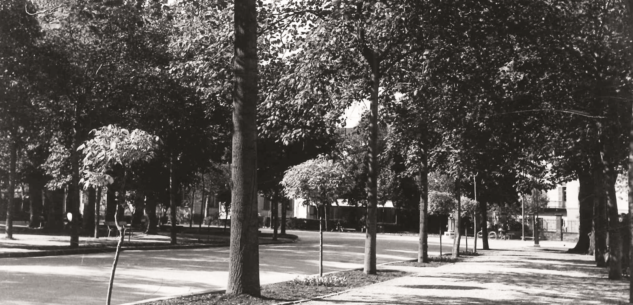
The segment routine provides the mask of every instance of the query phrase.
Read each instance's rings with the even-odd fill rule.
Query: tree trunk
[[[277,227],[278,219],[278,197],[276,193],[275,193],[272,198],[271,203],[271,213],[272,211],[271,220],[271,225],[273,229],[273,235],[272,239],[277,241],[278,233]]]
[[[116,202],[115,193],[114,187],[110,186],[106,188],[106,206],[105,221],[113,221],[115,220],[116,208]]]
[[[231,295],[248,294],[254,296],[260,296],[258,229],[257,198],[257,124],[258,78],[257,38],[257,13],[255,0],[235,0],[234,29],[234,70],[235,76],[233,102],[232,174],[231,228],[229,268],[229,277],[226,293]]]
[[[370,127],[371,132],[370,137],[370,155],[369,178],[368,206],[367,209],[367,228],[365,242],[364,274],[376,274],[377,270],[376,265],[376,251],[377,203],[378,190],[377,187],[377,181],[379,172],[378,155],[378,107],[379,89],[380,75],[379,71],[380,67],[380,63],[377,54],[374,53],[370,63],[373,77],[372,82],[371,101],[370,110],[371,108]]]
[[[481,218],[482,224],[482,249],[485,250],[490,250],[489,245],[488,237],[487,212],[487,202],[483,201],[479,204],[480,209],[479,210]]]
[[[7,213],[5,225],[5,239],[13,239],[13,215],[15,200],[14,198],[15,194],[16,167],[17,159],[17,147],[16,143],[17,139],[14,138],[17,136],[12,133],[10,141],[10,162],[9,179],[7,207]]]
[[[473,215],[473,223],[474,229],[473,231],[474,235],[473,252],[473,253],[477,253],[477,239],[478,241],[477,232],[477,214],[476,211]]]
[[[281,216],[280,233],[282,236],[286,235],[286,222],[287,204],[286,199],[282,199],[281,204]]]
[[[84,204],[83,217],[83,229],[86,234],[87,232],[89,236],[94,237],[94,233],[93,229],[95,224],[95,209],[96,195],[96,191],[93,186],[88,189],[88,200],[87,204]]]
[[[617,173],[613,170],[607,169],[604,180],[606,185],[607,193],[607,207],[609,226],[608,236],[609,246],[609,279],[622,279],[622,249],[620,231],[620,226],[615,185],[617,178]]]
[[[631,114],[632,114],[631,118],[629,140],[629,149],[628,172],[628,199],[629,225],[630,239],[623,241],[629,244],[631,249],[628,253],[624,253],[625,255],[629,255],[629,303],[633,303],[633,232],[633,101],[631,101]],[[633,19],[633,0],[624,1],[627,7],[628,15],[630,19]],[[633,67],[633,56],[630,60],[630,63]],[[633,31],[632,27],[629,31]]]
[[[461,178],[459,173],[457,173],[455,181],[455,194],[457,202],[457,209],[455,213],[455,235],[453,243],[452,256],[454,259],[459,257],[459,251],[461,235],[461,195],[460,191],[461,185]]]
[[[170,166],[169,185],[170,205],[171,227],[170,244],[177,244],[177,218],[176,195],[176,186],[174,165],[175,161],[175,157],[174,153],[170,153]]]
[[[534,237],[534,246],[536,247],[540,247],[539,241],[540,237],[539,216],[538,218],[538,209],[537,207],[537,211],[534,216],[534,231],[533,229]]]
[[[125,236],[123,232],[119,226],[118,221],[116,221],[117,227],[119,230],[119,239],[117,245],[114,259],[113,264],[111,269],[111,273],[109,282],[107,296],[107,300],[106,305],[110,305],[112,293],[113,285],[116,269],[118,262],[122,246]],[[113,218],[117,219],[121,218],[123,213],[123,208],[119,205],[117,205],[116,210],[115,217]]]
[[[190,202],[191,206],[190,211],[189,228],[192,228],[193,224],[194,213],[194,209],[195,191],[195,187],[192,186],[191,191],[190,198]]]
[[[100,208],[102,192],[102,187],[99,187],[97,190],[94,210],[95,214],[94,219],[95,219],[94,226],[94,237],[98,239],[99,237],[99,233],[100,213]]]
[[[323,276],[323,218],[319,216],[319,242],[320,240],[319,249],[319,277]]]
[[[427,162],[426,153],[424,153],[422,161],[420,165],[421,169],[419,175],[420,196],[419,205],[420,212],[419,217],[419,232],[418,255],[418,262],[423,263],[429,263],[428,256],[428,181]]]
[[[33,228],[42,226],[41,219],[43,204],[43,190],[44,184],[38,179],[33,179],[29,185],[29,208],[30,214],[29,223],[29,227]]]
[[[147,215],[148,220],[146,232],[145,233],[149,235],[154,235],[158,233],[157,231],[158,223],[158,218],[156,214],[157,203],[154,194],[148,194],[145,207],[145,212]]]
[[[601,166],[595,165],[595,169],[593,171],[594,195],[594,221],[595,247],[594,252],[596,265],[599,267],[606,267],[606,252],[607,248],[606,241],[607,234],[606,211],[606,192],[603,181],[604,177]]]
[[[70,212],[72,216],[72,221],[69,222],[71,226],[70,237],[70,247],[75,248],[79,246],[79,219],[80,215],[79,211],[80,207],[80,188],[79,183],[80,179],[79,166],[79,156],[80,152],[77,151],[81,141],[80,128],[81,101],[77,101],[75,108],[73,131],[73,139],[70,153],[71,171],[70,199],[71,199],[70,209],[67,209],[67,212]]]
[[[588,253],[590,244],[589,235],[592,231],[593,206],[594,202],[593,197],[594,193],[593,188],[593,182],[591,172],[579,171],[578,175],[579,179],[579,191],[578,195],[579,209],[579,239],[575,247],[568,252],[585,254]]]
[[[205,213],[204,213],[207,209],[207,201],[205,200],[208,200],[206,195],[205,188],[204,172],[202,173],[201,174],[201,187],[202,185],[201,192],[200,212],[199,223],[199,232],[201,232],[202,225],[205,218]]]
[[[328,213],[327,213],[328,211],[327,206],[328,208],[328,204],[327,203],[323,205],[323,216],[325,221],[324,223],[324,227],[325,231],[328,231]]]

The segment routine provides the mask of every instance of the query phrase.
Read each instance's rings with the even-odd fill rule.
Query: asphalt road
[[[0,304],[104,304],[110,271],[114,253],[100,254],[22,258],[0,258]],[[125,251],[121,254],[116,273],[112,304],[119,304],[160,297],[225,289],[228,276],[228,248],[218,248],[171,250]],[[298,276],[318,273],[318,232],[291,231],[299,237],[299,241],[291,244],[265,245],[260,247],[260,284],[266,284],[294,279]],[[364,254],[364,234],[329,232],[324,234],[324,273],[362,267]],[[414,259],[417,254],[417,236],[382,235],[378,236],[377,264],[395,261]],[[438,238],[429,238],[429,251],[433,256],[439,253]],[[444,252],[451,251],[446,242],[443,248]]]

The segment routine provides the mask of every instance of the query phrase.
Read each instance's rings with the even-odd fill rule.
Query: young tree
[[[107,304],[110,304],[114,278],[122,244],[124,240],[123,227],[120,226],[119,220],[123,215],[125,207],[126,185],[128,178],[131,174],[131,167],[134,163],[148,161],[153,157],[158,138],[138,129],[131,131],[112,125],[91,131],[95,137],[77,148],[85,155],[83,162],[83,176],[80,182],[86,187],[101,187],[111,185],[116,182],[118,195],[116,210],[115,223],[120,235],[111,272],[107,296]]]
[[[281,183],[288,198],[301,198],[305,199],[307,204],[315,204],[319,209],[319,229],[320,235],[319,268],[319,275],[322,276],[323,272],[323,214],[327,211],[326,207],[332,203],[337,201],[343,192],[346,182],[344,168],[339,164],[322,156],[316,159],[313,159],[292,167],[287,170]]]

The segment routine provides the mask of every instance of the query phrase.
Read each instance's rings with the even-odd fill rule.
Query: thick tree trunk
[[[142,190],[137,190],[135,194],[134,201],[134,213],[132,216],[132,225],[137,225],[141,224],[144,217],[145,205],[145,192]]]
[[[575,247],[569,250],[568,252],[584,254],[588,253],[590,244],[589,235],[592,231],[593,206],[594,202],[593,197],[594,193],[593,188],[593,180],[590,172],[579,171],[578,175],[579,181],[579,191],[578,195],[579,209],[579,239]]]
[[[286,222],[287,204],[286,199],[282,199],[281,204],[281,216],[280,233],[282,236],[286,235]]]
[[[628,253],[624,253],[625,255],[629,255],[629,303],[633,303],[633,101],[631,101],[631,117],[629,141],[629,149],[628,172],[628,207],[629,227],[628,229],[630,233],[629,235],[630,239],[623,241],[630,245]],[[629,18],[633,19],[633,0],[624,1],[627,6]],[[633,67],[633,58],[630,58],[630,63]],[[633,31],[633,28],[629,29]]]
[[[231,230],[228,286],[226,293],[234,295],[245,294],[260,296],[258,229],[257,198],[257,125],[258,77],[257,38],[257,13],[255,0],[235,0],[234,28],[235,38],[234,70],[235,76],[233,106],[232,172]]]
[[[45,230],[48,232],[59,232],[63,227],[62,217],[63,211],[63,200],[65,199],[64,192],[65,191],[59,190],[49,192],[45,192],[44,194],[47,200],[46,211],[47,218],[46,216]]]
[[[365,242],[364,274],[376,274],[377,270],[376,263],[376,252],[377,202],[378,191],[377,186],[377,182],[379,170],[378,157],[378,100],[379,96],[380,68],[380,63],[376,53],[372,55],[370,65],[371,65],[373,78],[372,80],[371,103],[370,107],[371,111],[370,124],[370,155],[369,178],[368,206],[367,209],[367,228]]]
[[[320,240],[319,247],[319,276],[323,276],[323,218],[319,216],[319,242]]]
[[[428,256],[428,179],[427,164],[426,153],[424,153],[422,162],[420,165],[419,181],[420,191],[420,198],[419,205],[420,203],[419,226],[419,232],[418,255],[418,262],[429,263]]]
[[[189,228],[192,228],[193,224],[194,213],[194,209],[195,191],[195,187],[192,187],[190,195],[190,205],[191,203],[190,211]]]
[[[12,135],[12,137],[10,140],[10,162],[8,194],[7,207],[7,213],[5,225],[5,239],[13,239],[13,214],[15,201],[14,197],[15,193],[16,171],[17,155],[16,135]]]
[[[152,193],[147,198],[145,208],[145,212],[147,216],[148,220],[147,228],[145,233],[149,235],[153,235],[157,234],[158,218],[156,214],[156,209],[157,205],[156,198]]]
[[[201,173],[201,187],[202,185],[201,192],[200,212],[199,223],[199,232],[201,232],[202,225],[205,218],[205,213],[204,213],[207,209],[207,198],[205,188],[205,184],[204,173]]]
[[[488,222],[487,213],[487,202],[483,201],[481,201],[479,207],[480,207],[479,212],[481,217],[482,227],[481,232],[482,230],[482,249],[485,250],[490,250],[489,246],[488,235],[488,229],[487,220]]]
[[[84,204],[83,217],[83,229],[86,234],[87,232],[89,236],[94,237],[94,232],[93,230],[95,222],[95,209],[96,195],[96,191],[93,186],[88,189],[88,199],[86,204]]]
[[[609,279],[622,279],[622,249],[620,231],[620,226],[616,192],[615,187],[615,183],[617,179],[617,173],[613,170],[607,170],[605,174],[605,186],[607,190],[607,209],[609,225],[608,237],[609,245]]]
[[[534,216],[534,246],[536,247],[540,247],[540,229],[539,222],[538,209],[537,207],[537,212]]]
[[[95,219],[94,226],[94,237],[96,238],[100,238],[99,233],[100,213],[100,209],[102,194],[102,187],[97,188],[94,212],[95,212],[94,219]]]
[[[41,181],[36,179],[29,183],[29,206],[30,214],[29,223],[29,227],[33,228],[42,226],[41,219],[43,204],[43,191],[44,185]]]
[[[115,194],[116,192],[112,186],[108,186],[106,192],[106,206],[105,221],[114,221],[115,219],[116,207],[116,201]]]
[[[452,258],[459,258],[459,253],[461,234],[461,194],[460,190],[461,186],[461,180],[460,182],[461,177],[459,173],[457,173],[455,181],[455,194],[457,202],[457,207],[454,218],[455,220],[455,235],[453,243],[452,254]]]
[[[175,163],[175,156],[172,152],[170,155],[170,166],[169,185],[170,207],[171,224],[171,228],[170,243],[173,244],[177,244],[177,218],[176,195],[176,187],[174,163]]]
[[[274,194],[271,201],[271,226],[273,229],[273,235],[272,239],[277,241],[278,233],[277,225],[278,221],[278,198],[277,194]]]
[[[71,201],[69,209],[66,210],[72,214],[72,221],[68,222],[71,224],[70,239],[70,247],[75,248],[79,246],[79,229],[80,221],[79,223],[80,213],[79,211],[80,207],[80,188],[79,183],[80,179],[79,166],[79,156],[80,152],[77,151],[81,141],[80,128],[80,124],[81,102],[77,102],[75,109],[73,132],[73,140],[70,153],[71,171],[71,175],[72,181],[69,189],[71,193],[70,196]]]
[[[606,243],[607,234],[606,211],[606,192],[603,181],[604,177],[601,166],[595,165],[595,169],[593,171],[594,193],[594,223],[595,245],[594,251],[596,264],[599,267],[606,267],[607,244]]]

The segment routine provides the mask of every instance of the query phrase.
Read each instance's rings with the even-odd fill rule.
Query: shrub
[[[310,276],[302,278],[298,278],[294,279],[292,283],[296,285],[311,286],[317,286],[334,287],[345,286],[347,282],[347,278],[333,275],[328,275],[324,276]]]

